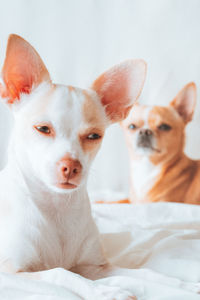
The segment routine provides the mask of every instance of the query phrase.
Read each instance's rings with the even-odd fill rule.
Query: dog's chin
[[[68,183],[55,183],[57,184],[48,185],[49,189],[53,191],[54,192],[61,194],[69,194],[79,189],[80,185],[81,184],[77,185]]]
[[[57,182],[56,187],[60,189],[69,190],[77,188],[77,185],[67,182],[65,183],[58,183]]]

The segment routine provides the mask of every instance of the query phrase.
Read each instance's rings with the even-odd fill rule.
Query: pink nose
[[[79,161],[67,156],[68,157],[63,157],[57,164],[57,174],[59,182],[67,182],[75,184],[77,183],[77,181],[80,177],[82,169],[82,167]]]

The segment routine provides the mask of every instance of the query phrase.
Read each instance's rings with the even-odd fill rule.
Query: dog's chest
[[[140,201],[140,200],[144,201],[148,201],[147,197],[149,197],[147,195],[149,191],[154,185],[158,179],[161,171],[161,168],[152,164],[148,157],[145,157],[140,160],[139,160],[132,162],[131,167],[131,185],[135,198],[131,199],[134,201]]]
[[[71,215],[58,214],[48,218],[45,218],[34,211],[32,216],[30,213],[28,218],[22,216],[20,221],[12,222],[12,226],[4,238],[5,243],[4,244],[2,250],[3,257],[10,260],[16,269],[22,271],[36,271],[58,267],[69,269],[73,266],[76,260],[77,254],[80,249],[85,232],[81,232],[84,230],[84,224],[81,224],[80,218],[75,217]]]
[[[73,263],[75,255],[75,244],[78,248],[77,241],[77,232],[73,222],[71,224],[67,219],[59,219],[53,218],[53,219],[38,225],[38,236],[35,237],[33,236],[32,242],[34,246],[37,253],[39,254],[40,260],[48,269],[53,267],[62,266],[66,268],[70,268]]]

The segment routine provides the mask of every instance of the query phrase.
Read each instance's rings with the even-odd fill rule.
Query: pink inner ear
[[[130,82],[128,74],[123,74],[119,73],[115,72],[117,73],[113,73],[111,78],[109,78],[107,74],[104,74],[100,76],[94,84],[93,87],[98,93],[101,97],[101,101],[102,103],[105,107],[107,114],[111,117],[113,112],[115,113],[119,108],[121,106],[123,107],[127,105],[130,101],[129,96],[130,96],[128,92],[129,90],[129,86]]]
[[[183,88],[178,94],[175,98],[170,104],[179,114],[182,118],[185,123],[186,123],[192,120],[192,118],[194,111],[196,103],[196,84],[193,82],[191,82],[184,86]]]
[[[101,102],[105,107],[106,112],[108,116],[112,122],[117,122],[123,120],[127,116],[128,112],[132,106],[139,96],[143,86],[146,73],[146,63],[142,60],[129,60],[114,67],[109,70],[103,74],[93,83],[92,87],[98,94],[101,98]]]
[[[2,87],[0,90],[2,97],[9,97],[9,102],[13,103],[15,99],[19,99],[21,93],[30,93],[33,86],[36,86],[45,80],[50,81],[50,77],[46,68],[40,57],[36,51],[30,44],[20,37],[16,35],[11,35],[9,38],[7,47],[6,56],[2,72],[3,79],[5,84],[5,88],[2,92]]]

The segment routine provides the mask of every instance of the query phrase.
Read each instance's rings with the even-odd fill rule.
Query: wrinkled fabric
[[[189,282],[200,282],[200,206],[188,205],[172,203],[154,203],[142,205],[117,204],[109,205],[93,204],[92,209],[93,215],[100,231],[106,256],[114,264],[126,268],[148,268],[170,277],[174,277]],[[49,283],[28,279],[7,274],[0,273],[0,299],[5,300],[9,299],[22,300],[26,299],[35,300],[57,300],[64,299],[77,300],[81,298],[66,288],[62,285],[64,273],[60,271],[60,273],[55,283]],[[137,296],[139,300],[193,300],[200,299],[200,295],[167,285],[150,282],[135,277],[113,276],[113,277],[97,280],[97,283],[112,286],[117,286],[130,291]],[[52,270],[48,271],[48,278],[55,276]]]

